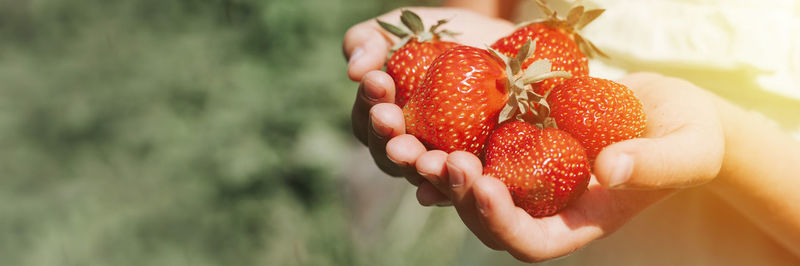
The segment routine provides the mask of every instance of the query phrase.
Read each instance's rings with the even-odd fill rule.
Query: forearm
[[[444,3],[445,6],[466,8],[487,16],[500,18],[508,20],[514,15],[513,11],[515,6],[517,6],[519,0],[445,0]]]
[[[726,141],[725,153],[720,174],[710,185],[714,192],[753,221],[762,229],[796,255],[800,256],[800,185],[800,143],[781,130],[773,123],[761,116],[744,110],[719,99],[717,106],[723,123]]]

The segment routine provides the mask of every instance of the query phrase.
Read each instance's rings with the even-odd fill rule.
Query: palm
[[[388,50],[394,40],[388,38],[373,20],[354,26],[345,36],[344,49],[348,59],[359,48],[363,48],[360,58],[349,62],[348,73],[353,80],[362,81],[353,110],[353,126],[355,135],[369,146],[377,164],[387,173],[406,176],[413,184],[419,184],[418,197],[425,206],[450,200],[469,229],[490,248],[505,250],[522,261],[540,261],[562,256],[614,231],[643,209],[668,196],[679,188],[707,182],[717,176],[724,147],[722,131],[712,97],[702,90],[686,82],[651,74],[637,74],[626,77],[621,82],[631,88],[643,103],[647,117],[647,126],[643,137],[614,144],[605,148],[596,159],[589,188],[578,200],[555,216],[534,219],[520,208],[515,207],[505,185],[496,178],[482,176],[481,162],[474,155],[464,152],[445,153],[440,151],[428,151],[414,136],[406,135],[402,111],[394,103],[394,87],[390,77],[385,72],[375,71],[382,67]],[[511,31],[514,27],[508,22],[483,16],[463,9],[435,8],[413,8],[429,25],[440,19],[450,19],[446,29],[464,33],[455,40],[467,45],[483,47]],[[623,153],[636,159],[622,187],[609,188]],[[400,11],[396,10],[378,18],[397,25]],[[458,185],[452,184],[453,176],[460,176]],[[379,99],[370,99],[364,95],[378,95]],[[623,190],[618,188],[631,188],[644,190]]]
[[[621,81],[631,88],[642,102],[647,116],[647,126],[642,138],[630,141],[635,142],[648,141],[670,137],[675,132],[707,123],[702,114],[712,112],[713,107],[703,102],[703,95],[692,95],[701,91],[686,90],[680,91],[678,86],[667,88],[661,84],[651,83],[657,76],[643,75],[633,75]],[[619,190],[609,189],[600,184],[595,176],[592,176],[588,190],[576,202],[547,222],[561,223],[568,228],[575,229],[585,226],[595,226],[601,228],[605,231],[614,230],[620,226],[631,217],[648,206],[672,194],[677,189],[643,190]],[[598,164],[607,163],[599,160]]]
[[[539,260],[562,256],[592,241],[616,230],[640,211],[675,192],[678,188],[670,188],[672,174],[676,179],[683,175],[692,175],[689,171],[669,172],[661,182],[664,188],[652,190],[629,190],[609,189],[602,185],[599,179],[607,180],[609,169],[613,167],[614,162],[610,154],[614,151],[628,150],[632,147],[656,143],[683,146],[690,152],[689,148],[702,149],[698,152],[716,153],[715,145],[703,145],[694,141],[705,139],[721,139],[721,131],[708,129],[717,127],[713,105],[709,104],[708,95],[685,82],[649,74],[637,74],[626,77],[621,82],[629,86],[643,103],[648,121],[644,137],[619,143],[608,147],[612,152],[601,152],[594,166],[595,173],[599,176],[592,176],[588,190],[575,202],[554,216],[541,218],[532,218],[521,209],[511,205],[510,194],[505,189],[493,189],[491,197],[503,199],[494,203],[508,205],[497,209],[513,210],[503,214],[516,221],[515,235],[521,233],[527,237],[502,236],[507,233],[492,227],[501,227],[514,225],[503,221],[492,222],[490,217],[483,218],[491,221],[484,222],[487,230],[493,233],[493,237],[500,240],[511,254],[523,260]],[[673,166],[679,158],[668,162],[648,163],[649,171],[667,171],[667,167]],[[476,186],[483,184],[490,186],[497,182],[485,182],[478,182]],[[647,152],[660,152],[652,149]]]

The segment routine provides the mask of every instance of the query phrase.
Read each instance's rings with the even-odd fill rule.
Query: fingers
[[[372,107],[369,112],[369,120],[370,126],[368,129],[368,133],[376,138],[382,139],[384,141],[400,135],[405,134],[405,123],[402,111],[397,105],[389,103],[379,103]]]
[[[596,159],[594,171],[599,182],[605,186],[614,188],[645,189],[680,188],[698,185],[712,180],[720,172],[723,144],[721,139],[713,139],[708,136],[719,136],[715,134],[709,134],[713,128],[689,124],[682,127],[664,136],[656,138],[644,138],[634,139],[610,145],[601,152]]]
[[[388,174],[394,176],[409,176],[410,173],[417,175],[413,165],[417,157],[426,150],[419,141],[412,137],[410,138],[406,137],[395,139],[405,133],[405,128],[402,116],[402,112],[397,105],[386,103],[376,104],[370,111],[369,116],[369,126],[367,130],[367,141],[370,152],[375,162],[379,168]],[[394,152],[394,156],[396,161],[392,161],[387,154],[388,150]],[[412,179],[408,180],[413,183],[419,183]]]
[[[414,165],[418,157],[426,151],[426,149],[422,143],[417,140],[413,135],[405,134],[392,138],[386,145],[386,152],[387,158],[393,162],[396,165],[403,167],[408,167],[416,173]]]
[[[479,215],[475,206],[475,198],[472,192],[472,182],[482,176],[482,165],[479,159],[471,153],[461,151],[457,151],[448,155],[446,162],[446,167],[448,176],[441,186],[449,187],[448,193],[452,202],[464,224],[488,247],[497,250],[501,250],[505,247],[497,242],[482,224],[479,220]]]
[[[408,177],[410,183],[417,185],[421,180],[415,170],[414,164],[418,156],[425,151],[425,147],[411,135],[402,135],[389,139],[378,139],[375,134],[370,134],[370,151],[375,162],[381,170],[392,176],[399,177]]]
[[[481,176],[483,170],[481,161],[474,155],[470,153],[462,151],[457,151],[450,154],[447,158],[446,165],[449,176],[448,182],[454,201],[462,201],[469,200],[470,195],[468,193],[471,188],[471,184],[476,178]]]
[[[431,150],[420,155],[415,164],[418,174],[425,179],[419,187],[417,195],[421,205],[428,206],[432,205],[443,206],[452,205],[449,196],[449,187],[445,185],[444,178],[447,178],[447,169],[446,165],[448,154],[440,150]]]
[[[354,135],[363,143],[367,144],[369,130],[370,113],[373,106],[380,103],[394,103],[395,89],[393,80],[386,73],[379,71],[371,71],[365,75],[365,77],[360,83],[351,114],[351,123]],[[386,127],[390,126],[394,129],[399,126],[404,130],[404,124],[400,125],[397,121],[397,111],[387,106],[375,111],[375,117],[385,118],[381,120],[373,119],[375,124]],[[387,132],[383,131],[381,137],[392,137]],[[393,111],[385,114],[384,110]],[[402,111],[400,111],[400,117],[402,120]],[[399,130],[394,130],[394,132],[398,132]],[[395,135],[403,134],[401,132]]]
[[[599,183],[607,187],[637,189],[683,188],[709,182],[718,174],[721,164],[724,151],[724,138],[719,117],[714,106],[714,100],[709,93],[684,80],[666,77],[651,73],[634,73],[619,81],[630,87],[641,101],[647,115],[647,125],[643,138],[628,140],[607,146],[597,157],[594,166],[594,171]]]
[[[345,56],[348,61],[348,75],[351,80],[356,81],[360,81],[365,74],[372,70],[379,70],[385,63],[391,43],[374,20],[363,22],[352,27],[345,33],[343,44],[343,51]]]
[[[418,187],[416,196],[420,204],[424,206],[445,206],[452,205],[449,199],[446,195],[442,193],[429,182],[423,181]]]
[[[499,180],[493,177],[486,176],[474,181],[473,188],[476,201],[475,207],[480,214],[480,222],[505,249],[514,257],[524,262],[537,262],[555,258],[566,255],[602,236],[604,231],[596,225],[586,223],[583,212],[576,209],[566,209],[557,215],[535,219],[522,209],[515,206],[505,185]]]
[[[505,185],[497,179],[490,177],[485,177],[475,181],[474,194],[476,201],[475,207],[478,211],[481,224],[499,241],[510,247],[514,244],[521,243],[519,237],[521,222],[524,219],[532,219],[529,215],[515,206]],[[519,210],[523,212],[525,216],[518,214]]]
[[[417,159],[416,166],[417,172],[442,193],[449,193],[449,187],[444,180],[447,176],[447,170],[446,163],[448,155],[446,152],[439,150],[432,150],[424,153]]]

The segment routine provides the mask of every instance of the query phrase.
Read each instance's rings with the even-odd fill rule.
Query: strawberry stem
[[[522,63],[533,55],[533,51],[535,51],[535,43],[529,39],[520,49],[517,55],[513,58],[506,56],[491,48],[487,48],[500,62],[506,65],[507,76],[509,80],[507,90],[510,94],[505,106],[502,110],[498,119],[498,124],[513,119],[528,122],[541,127],[545,125],[545,121],[549,114],[550,109],[543,96],[535,93],[531,84],[537,83],[546,79],[559,77],[566,78],[572,77],[570,73],[565,71],[552,71],[552,64],[547,60],[538,60],[532,63],[524,72],[521,68]]]
[[[560,18],[555,11],[551,8],[543,0],[536,0],[534,1],[541,11],[545,14],[546,18],[523,22],[516,27],[521,28],[533,24],[541,23],[549,27],[561,29],[565,32],[573,37],[580,50],[589,58],[593,58],[595,54],[599,55],[605,58],[610,58],[591,42],[582,37],[578,32],[602,14],[606,10],[600,9],[587,10],[581,5],[577,5],[570,9],[566,18]]]
[[[428,31],[425,30],[422,20],[417,14],[409,10],[402,10],[400,18],[402,26],[393,25],[380,20],[376,19],[377,22],[384,30],[401,39],[398,43],[392,47],[392,52],[398,49],[414,38],[420,42],[425,42],[440,38],[444,36],[452,37],[459,34],[459,33],[446,30],[438,30],[442,25],[448,23],[447,19],[438,20],[436,24],[432,25]]]

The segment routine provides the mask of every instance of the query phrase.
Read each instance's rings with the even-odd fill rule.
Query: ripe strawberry
[[[514,121],[502,125],[494,131],[488,141],[486,149],[484,174],[496,177],[506,184],[516,205],[527,211],[531,216],[538,217],[553,215],[581,195],[587,188],[590,176],[589,163],[585,153],[579,142],[563,131],[553,128],[540,129],[532,124],[519,121]]]
[[[586,76],[570,79],[553,90],[547,98],[547,102],[551,106],[550,115],[555,121],[559,128],[569,133],[579,141],[586,150],[588,157],[594,159],[603,148],[613,143],[641,136],[645,128],[646,120],[641,102],[636,98],[631,90],[624,85],[608,80]]]
[[[378,20],[378,22],[384,29],[402,39],[393,49],[395,51],[388,60],[386,64],[386,71],[394,79],[396,86],[396,98],[395,102],[400,106],[404,106],[412,94],[419,86],[429,66],[433,59],[447,49],[457,46],[459,44],[452,42],[444,41],[440,40],[443,35],[453,35],[454,33],[444,30],[437,30],[442,25],[448,21],[439,19],[438,23],[430,27],[429,31],[424,31],[424,26],[419,16],[412,12],[404,9],[401,16],[402,23],[412,32],[408,32],[396,26]]]
[[[595,53],[605,56],[595,45],[581,37],[577,32],[599,16],[605,10],[595,9],[584,12],[583,6],[577,6],[571,9],[566,19],[559,18],[555,12],[540,1],[536,1],[539,6],[548,18],[525,23],[511,34],[496,41],[491,47],[508,56],[514,55],[526,41],[530,39],[537,43],[537,48],[532,58],[524,62],[523,69],[531,64],[534,60],[547,59],[553,64],[553,70],[566,71],[577,77],[589,75],[587,54],[591,57]],[[564,82],[563,77],[544,81],[535,91],[539,94],[545,94],[556,86]]]
[[[446,51],[434,60],[427,73],[424,82],[403,109],[408,133],[413,134],[428,147],[449,152],[460,150],[471,152],[479,156],[489,135],[498,123],[516,116],[531,115],[531,104],[528,102],[531,88],[526,84],[538,82],[547,78],[570,76],[565,72],[550,72],[549,63],[544,61],[536,63],[538,67],[533,67],[523,72],[520,67],[520,62],[529,57],[534,48],[528,42],[516,57],[510,58],[482,49],[465,46],[459,46]]]

